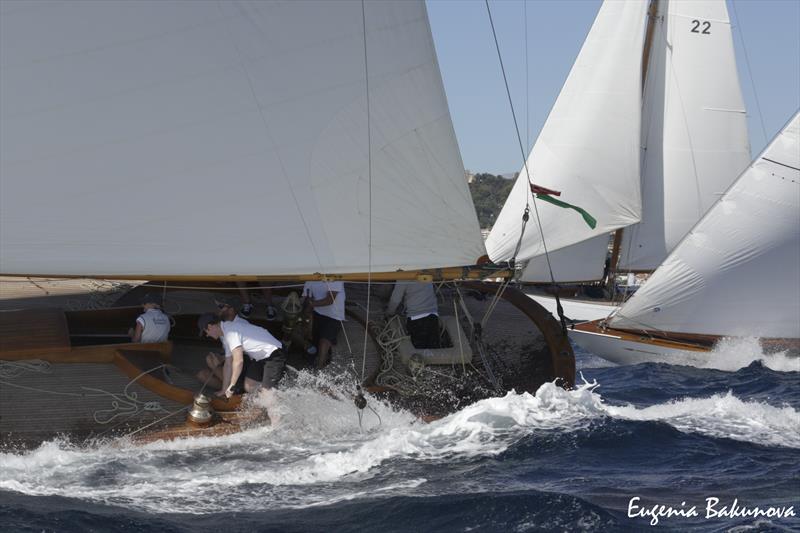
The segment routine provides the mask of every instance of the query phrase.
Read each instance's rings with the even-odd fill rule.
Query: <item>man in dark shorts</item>
[[[316,350],[316,368],[321,369],[329,362],[331,349],[336,343],[338,333],[342,326],[341,322],[345,320],[345,298],[344,283],[340,281],[327,281],[317,282],[305,282],[303,293],[313,310],[313,321],[312,334],[314,346]]]
[[[409,333],[413,347],[420,349],[436,349],[441,347],[440,330],[438,315],[438,302],[433,285],[429,282],[407,281],[397,281],[386,309],[387,316],[395,314],[402,303],[404,307],[406,318],[406,328]]]
[[[262,387],[268,390],[275,388],[282,376],[285,368],[286,356],[282,349],[282,344],[265,329],[243,320],[224,322],[216,314],[206,313],[199,318],[198,324],[201,334],[220,340],[225,348],[226,356],[223,369],[221,389],[216,395],[230,397],[238,392],[237,385],[243,376],[241,383],[243,392],[252,392]]]

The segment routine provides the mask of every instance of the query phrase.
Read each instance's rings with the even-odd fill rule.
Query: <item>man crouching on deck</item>
[[[230,398],[234,393],[234,387],[244,371],[244,392],[253,392],[263,387],[268,410],[273,400],[273,390],[283,375],[285,367],[286,357],[281,347],[281,342],[276,339],[265,329],[245,321],[236,321],[224,322],[214,313],[205,313],[198,318],[198,325],[201,334],[222,341],[226,355],[223,371],[222,389],[216,394]]]

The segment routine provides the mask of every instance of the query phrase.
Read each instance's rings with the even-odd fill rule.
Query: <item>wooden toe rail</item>
[[[131,361],[131,357],[144,355],[141,350],[134,351],[123,349],[117,349],[112,360],[131,380],[136,378],[136,383],[157,395],[180,404],[189,405],[193,403],[195,392],[172,385],[159,378],[157,372],[143,374],[147,369],[141,368]],[[241,396],[235,396],[229,399],[217,398],[212,398],[212,406],[216,411],[223,412],[236,410],[241,402]],[[157,352],[153,354],[154,358],[158,356]]]

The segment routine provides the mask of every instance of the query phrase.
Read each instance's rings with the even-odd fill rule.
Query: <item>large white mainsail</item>
[[[643,109],[642,222],[624,231],[618,266],[619,270],[651,270],[656,268],[686,233],[718,198],[749,163],[750,155],[745,110],[736,67],[730,21],[724,0],[665,0],[659,2],[646,82]]]
[[[189,2],[175,1],[1,2],[0,24],[0,273],[164,277],[372,272],[474,264],[485,253],[448,110],[424,4],[420,1],[324,1],[292,2]]]
[[[597,221],[596,229],[589,228],[579,214],[539,201],[537,205],[548,251],[553,251],[637,222],[640,217],[639,160],[641,97],[641,60],[647,4],[643,2],[604,2],[596,19],[527,161],[527,169],[536,184],[562,192],[561,200],[586,209]],[[490,258],[496,262],[512,259],[519,240],[522,216],[527,199],[532,202],[525,168],[523,168],[486,243]],[[525,260],[545,253],[536,217],[532,212],[516,259]]]
[[[800,113],[798,113],[679,244],[643,287],[626,303],[609,322],[615,328],[727,336],[754,336],[768,338],[800,338]]]

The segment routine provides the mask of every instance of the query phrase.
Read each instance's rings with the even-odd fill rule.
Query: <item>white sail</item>
[[[724,0],[666,0],[658,2],[658,15],[651,47],[643,110],[642,222],[624,230],[619,265],[621,270],[651,270],[657,267],[672,249],[749,163],[750,157],[745,110],[737,73],[730,22]]]
[[[474,264],[485,253],[448,110],[424,4],[420,1],[366,2],[354,1],[284,2],[60,1],[35,3],[2,1],[0,36],[0,273],[18,274],[197,276],[368,272]]]
[[[637,222],[641,215],[639,165],[641,98],[641,60],[647,4],[639,1],[621,2],[610,1],[603,4],[582,48],[527,161],[533,183],[562,192],[560,200],[586,209],[598,222],[592,230],[577,212],[538,201],[537,206],[548,251],[553,251]],[[520,236],[521,220],[527,199],[532,202],[525,168],[523,168],[486,243],[490,258],[496,262],[512,259]],[[526,260],[545,253],[533,207],[517,259]]]
[[[548,254],[550,266],[552,270],[554,280],[559,283],[597,281],[603,278],[605,270],[604,258],[608,255],[609,235],[605,234],[558,250]],[[523,271],[520,280],[524,282],[541,283],[547,283],[551,281],[547,258],[543,255],[530,260]]]
[[[771,338],[800,338],[800,114],[796,114],[789,123],[680,243],[640,290],[611,319],[612,327],[726,336],[753,336]]]

